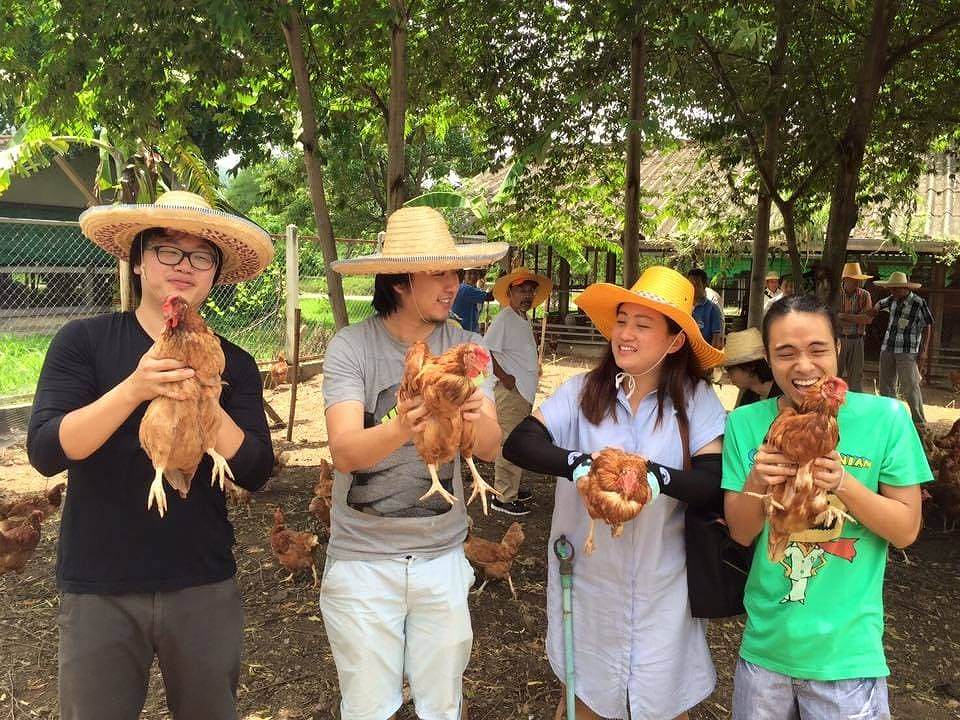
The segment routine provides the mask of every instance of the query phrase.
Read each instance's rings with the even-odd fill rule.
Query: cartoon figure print
[[[842,514],[831,528],[816,528],[791,535],[790,542],[780,563],[785,569],[785,576],[791,584],[788,593],[781,599],[780,603],[794,602],[805,603],[808,584],[827,563],[829,556],[835,556],[852,563],[856,555],[855,543],[858,538],[841,538],[845,521]],[[828,495],[828,502],[845,513],[846,507],[840,499],[833,495]]]

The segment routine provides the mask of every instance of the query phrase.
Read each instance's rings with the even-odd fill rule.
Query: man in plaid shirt
[[[926,426],[920,387],[921,376],[918,366],[926,363],[930,334],[933,318],[926,301],[911,291],[920,288],[920,283],[911,283],[903,272],[894,272],[887,281],[876,281],[876,285],[890,290],[890,295],[878,301],[872,311],[874,315],[881,310],[888,310],[890,314],[889,324],[882,343],[880,358],[880,393],[889,397],[897,397],[897,382],[904,397],[909,406],[914,423],[920,428]]]

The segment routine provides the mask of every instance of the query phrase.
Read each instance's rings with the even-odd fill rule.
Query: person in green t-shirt
[[[839,346],[834,312],[813,296],[791,296],[772,306],[763,321],[762,343],[777,384],[786,394],[739,408],[728,417],[723,452],[723,481],[726,517],[732,538],[743,545],[757,544],[745,592],[747,620],[734,682],[733,720],[784,720],[858,717],[864,720],[890,718],[885,677],[890,673],[884,658],[882,586],[889,542],[902,549],[917,539],[921,521],[920,484],[933,479],[919,439],[905,406],[893,399],[849,391],[838,415],[840,441],[837,450],[817,460],[813,482],[830,493],[830,501],[854,519],[792,535],[782,562],[769,561],[766,550],[768,529],[760,500],[746,493],[763,494],[796,473],[796,465],[763,441],[779,411],[798,405],[809,382],[837,374]]]

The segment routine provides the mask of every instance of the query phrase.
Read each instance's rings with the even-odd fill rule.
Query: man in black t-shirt
[[[171,713],[176,720],[233,720],[243,629],[243,609],[234,579],[233,534],[221,489],[211,485],[211,460],[205,456],[183,500],[167,485],[168,513],[162,518],[145,507],[154,469],[139,443],[138,428],[149,401],[159,396],[177,397],[176,384],[195,373],[178,360],[153,358],[148,352],[165,325],[160,305],[173,293],[199,308],[215,283],[232,283],[255,277],[273,256],[271,236],[251,222],[215,210],[193,193],[169,192],[152,205],[97,206],[81,214],[81,230],[98,245],[132,265],[140,298],[137,310],[74,321],[63,327],[50,345],[39,380],[28,435],[30,463],[46,477],[67,470],[68,492],[62,515],[57,562],[57,579],[60,590],[59,698],[61,720],[137,719],[144,704],[153,656],[158,657]],[[262,387],[256,363],[245,351],[221,338],[225,361],[221,399],[221,426],[214,449],[228,461],[237,484],[251,491],[263,486],[273,465],[273,453],[262,405]]]

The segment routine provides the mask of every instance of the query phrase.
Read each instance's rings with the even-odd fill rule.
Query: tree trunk
[[[337,259],[337,251],[328,207],[325,196],[322,168],[316,152],[317,132],[317,122],[307,63],[303,49],[302,35],[303,29],[302,21],[297,11],[291,6],[288,19],[281,23],[288,50],[298,98],[302,122],[302,132],[299,139],[303,147],[305,165],[312,202],[317,233],[325,263],[328,293],[336,330],[349,324],[343,292],[341,276],[331,269],[331,263]]]
[[[849,234],[855,225],[858,214],[856,196],[865,148],[879,92],[885,78],[889,38],[896,11],[896,0],[875,0],[869,33],[864,45],[853,106],[844,135],[838,145],[838,162],[837,175],[832,193],[823,259],[823,264],[829,272],[829,302],[835,302],[838,296],[842,267],[845,261]]]
[[[405,198],[404,184],[405,172],[405,119],[407,100],[407,29],[409,17],[409,8],[404,0],[390,0],[395,14],[391,28],[391,69],[388,120],[388,163],[386,183],[387,199],[387,217],[404,204]]]
[[[797,236],[793,202],[786,202],[779,206],[783,220],[784,226],[784,232],[791,264],[791,272],[793,279],[795,290],[798,294],[803,291],[802,280],[802,263],[799,251]]]
[[[749,294],[749,305],[747,327],[760,327],[763,314],[765,277],[767,270],[767,261],[769,246],[769,233],[772,201],[769,195],[762,186],[758,194],[756,219],[753,242],[753,260],[751,272]]]
[[[639,270],[639,248],[640,242],[639,215],[640,174],[642,158],[642,142],[641,127],[646,117],[646,80],[645,75],[647,56],[645,29],[641,23],[633,36],[631,44],[629,116],[627,139],[625,191],[625,219],[623,241],[624,256],[623,261],[623,282],[626,287],[630,287],[638,280]]]

